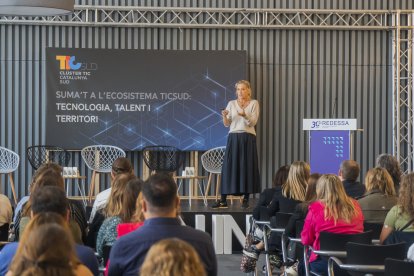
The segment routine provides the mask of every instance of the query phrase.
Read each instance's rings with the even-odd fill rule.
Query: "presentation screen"
[[[139,150],[148,145],[164,145],[175,146],[182,150],[204,150],[225,145],[228,131],[222,124],[221,109],[225,108],[228,101],[235,98],[235,84],[238,80],[246,78],[246,51],[184,51],[162,50],[122,50],[86,49],[46,48],[47,100],[46,143],[69,149],[80,149],[86,146],[98,144],[114,145],[126,150]]]

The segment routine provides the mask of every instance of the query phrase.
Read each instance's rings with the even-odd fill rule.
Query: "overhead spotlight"
[[[13,16],[49,16],[64,15],[68,14],[73,13],[74,9],[74,0],[0,0],[0,15]]]

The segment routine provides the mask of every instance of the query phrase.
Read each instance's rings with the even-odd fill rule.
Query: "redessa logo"
[[[345,120],[333,120],[331,121],[312,121],[311,126],[311,128],[320,128],[318,127],[327,128],[339,126],[348,126],[350,125],[349,121]]]
[[[95,63],[89,63],[75,62],[76,58],[75,56],[71,56],[57,55],[55,59],[59,61],[59,69],[62,70],[97,70],[97,64]]]

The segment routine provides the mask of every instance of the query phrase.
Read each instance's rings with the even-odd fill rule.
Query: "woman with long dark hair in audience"
[[[338,176],[331,174],[321,176],[317,182],[316,191],[316,201],[310,204],[301,235],[302,245],[310,245],[316,250],[320,249],[320,244],[319,237],[321,232],[326,232],[348,234],[363,232],[364,227],[363,225],[364,217],[357,201],[347,196],[342,183]],[[310,257],[310,270],[320,274],[327,275],[327,261],[312,253]]]
[[[404,176],[403,176],[400,184],[399,195],[397,205],[391,208],[387,215],[385,219],[383,228],[380,237],[380,242],[383,243],[386,238],[395,230],[401,229],[409,222],[414,219],[414,173],[410,173]],[[406,232],[414,232],[414,225],[413,221],[411,224],[402,231]]]
[[[289,173],[290,165],[284,165],[279,168],[276,173],[273,179],[272,188],[265,189],[260,195],[259,200],[256,206],[253,211],[253,215],[254,219],[258,220],[267,219],[267,214],[261,216],[262,210],[267,213],[267,209],[264,209],[268,207],[272,200],[272,199],[276,193],[281,195],[282,191],[282,187],[286,181]]]
[[[393,181],[390,175],[386,169],[378,167],[371,169],[367,172],[365,179],[366,192],[365,195],[358,199],[360,205],[366,222],[375,223],[383,223],[388,212],[397,202],[397,198],[395,190]]]
[[[392,178],[394,185],[395,190],[398,192],[399,187],[402,175],[402,170],[401,172],[400,164],[397,158],[389,154],[381,154],[377,157],[376,162],[376,166],[378,167],[385,168],[388,172]]]
[[[65,220],[60,214],[49,212],[44,212],[38,214],[31,219],[27,226],[25,231],[22,236],[15,255],[9,269],[8,275],[92,275],[90,270],[80,263],[75,251],[74,242],[68,226]],[[50,226],[54,226],[60,228],[58,231],[50,230]]]
[[[121,174],[116,177],[113,182],[111,193],[108,203],[105,209],[105,214],[106,218],[98,232],[97,243],[96,249],[99,255],[103,257],[103,246],[112,246],[117,237],[117,226],[123,222],[130,222],[135,212],[136,202],[138,196],[141,190],[142,185],[142,181],[135,176],[130,174]]]

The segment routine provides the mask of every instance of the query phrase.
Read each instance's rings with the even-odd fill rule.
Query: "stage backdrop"
[[[235,98],[234,84],[237,80],[246,78],[246,51],[184,51],[152,50],[114,50],[46,48],[47,80],[47,111],[46,144],[57,145],[67,149],[80,149],[87,145],[98,144],[116,145],[127,150],[138,150],[147,145],[172,145],[184,150],[202,150],[225,145],[228,130],[222,124],[221,111],[226,105],[228,101]]]

